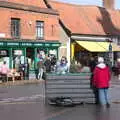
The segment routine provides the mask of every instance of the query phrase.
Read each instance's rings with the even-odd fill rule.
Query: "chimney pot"
[[[114,9],[115,7],[115,0],[103,0],[103,7],[107,9]]]

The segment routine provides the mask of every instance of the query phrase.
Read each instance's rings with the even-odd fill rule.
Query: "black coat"
[[[46,69],[46,72],[50,72],[51,70],[51,61],[50,60],[46,60],[44,64]]]

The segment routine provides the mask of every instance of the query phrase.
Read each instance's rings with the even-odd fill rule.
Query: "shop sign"
[[[34,43],[34,46],[39,47],[40,46],[44,46],[44,44],[42,43]]]
[[[14,55],[22,55],[22,50],[14,50]]]
[[[50,47],[50,44],[47,44],[46,42],[45,47]]]
[[[8,46],[9,47],[15,47],[13,46],[17,47],[15,46],[22,47],[45,47],[43,46],[48,47],[58,47],[61,45],[57,43],[46,43],[32,42],[6,42],[8,41],[2,42],[1,40],[0,45],[0,46],[4,47]]]
[[[7,46],[19,46],[19,43],[15,42],[7,42]]]
[[[50,54],[56,55],[57,53],[57,51],[55,50],[50,50],[49,53]]]
[[[59,47],[61,45],[59,44],[52,44],[52,47]]]
[[[5,36],[5,33],[0,33],[0,38],[5,38],[6,34]]]
[[[0,55],[2,55],[6,56],[7,55],[7,51],[5,50],[0,50]]]
[[[21,46],[32,46],[34,44],[30,43],[21,43]]]

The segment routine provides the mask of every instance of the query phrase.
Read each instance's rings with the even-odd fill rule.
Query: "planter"
[[[52,98],[61,97],[70,97],[73,101],[75,103],[82,103],[80,102],[89,103],[93,103],[95,102],[95,98],[93,92],[93,91],[90,86],[90,83],[91,73],[68,73],[63,75],[53,74],[47,74],[46,76],[45,89],[46,101],[49,102]]]

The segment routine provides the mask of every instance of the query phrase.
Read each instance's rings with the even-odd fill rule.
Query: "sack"
[[[57,97],[52,99],[51,98],[51,103],[53,103],[58,106],[71,107],[75,106],[75,105],[70,97]]]

